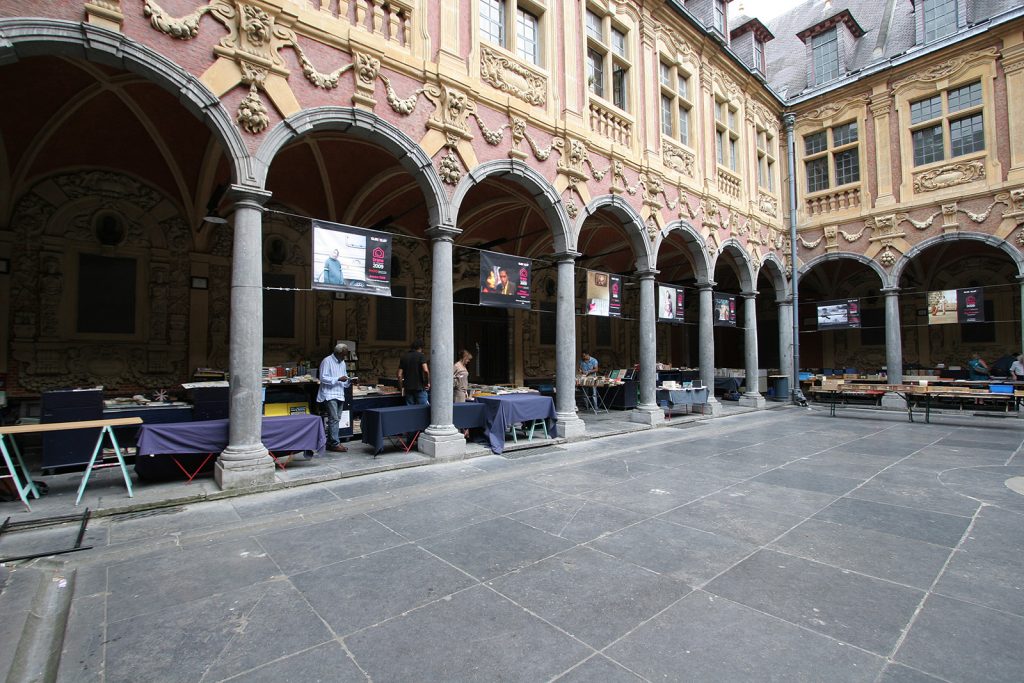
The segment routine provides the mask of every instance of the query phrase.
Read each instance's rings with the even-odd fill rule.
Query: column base
[[[709,396],[708,402],[704,405],[704,415],[715,417],[721,415],[723,412],[723,408],[722,403],[713,396]]]
[[[466,443],[464,436],[454,425],[432,425],[419,436],[417,450],[422,453],[439,461],[449,461],[460,460],[465,457]]]
[[[760,393],[756,392],[749,392],[742,395],[739,399],[738,404],[742,407],[759,409],[764,409],[766,405],[766,401]]]
[[[882,396],[880,403],[881,407],[886,410],[896,410],[905,411],[907,407],[906,402],[903,398],[895,394],[887,393]]]
[[[246,488],[253,488],[273,484],[275,480],[275,464],[265,448],[260,444],[253,448],[247,449],[237,449],[227,448],[220,456],[215,464],[214,475],[217,486],[222,490]]]
[[[585,434],[586,430],[585,422],[574,412],[569,413],[557,413],[556,431],[559,438],[574,439],[582,438]]]
[[[632,411],[630,417],[630,422],[644,424],[653,427],[658,425],[664,422],[664,413],[661,408],[655,405],[648,406],[642,405]]]

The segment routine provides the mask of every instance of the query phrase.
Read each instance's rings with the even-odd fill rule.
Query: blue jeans
[[[328,411],[328,424],[327,437],[328,447],[340,444],[339,435],[339,420],[344,407],[344,401],[339,399],[329,399],[324,402]]]
[[[415,390],[413,391],[406,391],[405,400],[406,405],[429,405],[428,390]]]

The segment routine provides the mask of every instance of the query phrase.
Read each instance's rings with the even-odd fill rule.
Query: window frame
[[[587,4],[584,13],[584,31],[587,67],[587,90],[590,95],[598,97],[611,106],[630,115],[632,108],[632,72],[633,62],[630,55],[633,50],[633,37],[629,27],[613,18],[612,14],[599,7]],[[596,26],[591,18],[600,19],[600,37],[595,36]],[[600,70],[596,68],[591,56],[599,56],[602,62]]]
[[[755,143],[757,163],[756,170],[757,187],[761,190],[771,193],[776,193],[774,178],[777,160],[777,146],[775,136],[765,127],[755,124]]]
[[[922,0],[921,17],[922,43],[931,43],[956,33],[959,27],[960,8],[961,0]],[[937,18],[942,19],[952,16],[952,23],[948,25],[949,30],[938,35],[938,30],[947,26],[936,26],[933,22],[933,35],[929,38],[929,11],[934,12],[936,3],[940,4],[948,10]],[[936,21],[937,17],[932,16],[932,22]]]
[[[803,143],[801,161],[803,161],[805,194],[810,195],[825,192],[832,192],[850,188],[861,184],[863,180],[861,157],[861,133],[862,125],[860,119],[855,117],[815,129],[800,136]],[[856,175],[855,179],[840,183],[839,168],[837,158],[850,153],[854,152]],[[812,176],[810,172],[811,163],[820,166],[822,160],[825,160],[825,187],[811,187]],[[852,140],[847,138],[840,144],[836,144],[836,132],[853,125],[855,132]],[[808,146],[808,141],[819,136],[824,142],[823,146],[811,152]]]
[[[715,121],[716,161],[717,165],[735,175],[740,175],[739,155],[738,151],[740,136],[738,106],[732,104],[730,100],[718,97],[713,94],[715,110]],[[724,147],[728,142],[728,150]]]
[[[814,35],[810,39],[811,61],[814,86],[820,86],[838,79],[844,74],[839,53],[839,43],[838,26]],[[834,46],[834,61],[829,54],[829,61],[835,63],[835,74],[825,79],[825,74],[821,72],[819,65],[824,63],[825,58],[818,50],[829,45]],[[830,36],[832,38],[826,42],[818,42],[821,38]]]
[[[517,60],[534,68],[542,69],[546,68],[545,31],[545,4],[526,0],[485,0],[478,4],[477,19],[477,38],[480,42],[507,52]],[[490,31],[485,33],[483,11],[486,2],[497,3],[500,18],[499,23],[499,32],[500,40],[495,41]],[[522,14],[532,17],[535,35],[532,57],[523,53],[522,37],[520,35],[520,18]]]
[[[661,118],[660,127],[662,137],[670,137],[673,141],[691,149],[692,117],[694,103],[690,97],[692,74],[682,67],[663,56],[659,63],[659,75],[660,101],[659,114]],[[669,103],[670,130],[666,132],[664,104],[667,99]]]
[[[989,148],[985,127],[985,86],[982,78],[973,78],[961,83],[952,84],[927,95],[908,99],[907,103],[908,111],[911,165],[914,170],[936,164],[947,162],[980,153],[986,153]],[[981,146],[954,154],[953,125],[973,118],[979,118]],[[938,130],[941,137],[941,157],[919,160],[919,150],[914,136],[929,130]],[[966,106],[961,106],[955,110],[950,107],[951,95],[965,90],[969,91],[977,86],[978,101],[970,100]],[[937,115],[934,107],[929,107],[928,118],[914,118],[914,107],[922,103],[939,100]]]

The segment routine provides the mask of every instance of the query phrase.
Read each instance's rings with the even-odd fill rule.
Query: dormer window
[[[764,60],[764,44],[761,40],[754,39],[754,69],[763,75],[765,73]]]
[[[814,85],[820,85],[836,79],[840,76],[837,32],[835,28],[814,36],[811,41],[813,63]]]
[[[924,42],[930,42],[954,33],[957,27],[957,0],[923,0]]]
[[[713,0],[713,28],[724,36],[725,34],[726,19],[725,0]]]

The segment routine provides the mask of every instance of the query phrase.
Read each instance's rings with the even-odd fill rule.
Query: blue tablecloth
[[[375,456],[383,450],[385,437],[421,432],[430,425],[430,405],[403,405],[394,407],[367,409],[362,412],[361,423],[362,442],[373,447]],[[484,406],[475,402],[453,404],[453,423],[459,429],[484,428]]]
[[[505,435],[510,425],[520,422],[542,419],[546,420],[549,435],[555,430],[556,413],[553,400],[549,397],[535,394],[509,394],[505,395],[477,397],[476,401],[485,406],[485,431],[492,451],[498,455],[504,451]]]
[[[229,433],[229,420],[223,419],[163,424],[144,424],[139,428],[138,445],[138,455],[159,454],[216,453],[224,450],[228,443]],[[272,452],[281,453],[300,451],[322,452],[326,445],[326,438],[321,417],[313,415],[300,414],[294,415],[262,418],[261,442]]]

